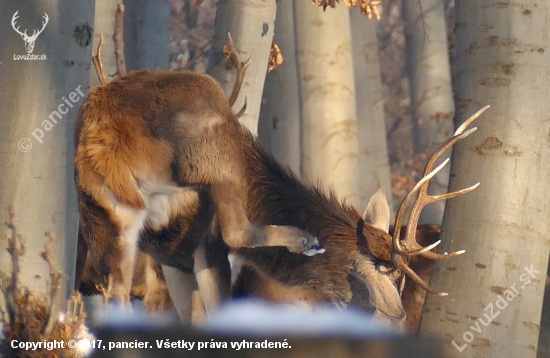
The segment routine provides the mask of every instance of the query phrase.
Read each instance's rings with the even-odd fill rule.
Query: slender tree
[[[284,57],[284,62],[267,75],[264,90],[264,98],[261,110],[258,131],[259,138],[275,157],[278,160],[291,168],[299,176],[301,155],[300,142],[300,109],[296,57],[296,50],[294,30],[294,7],[292,1],[282,1],[277,4],[277,11],[274,41],[279,47]]]
[[[542,314],[540,328],[540,332],[538,346],[538,353],[537,357],[542,358],[546,357],[550,355],[550,290],[546,287],[543,304]],[[550,277],[550,266],[547,270],[547,277]]]
[[[124,49],[127,70],[148,69],[168,70],[169,64],[169,38],[171,19],[170,7],[171,3],[169,0],[125,0],[124,31]]]
[[[326,187],[333,187],[339,196],[345,198],[357,207],[366,207],[367,197],[359,188],[359,159],[354,76],[349,15],[349,11],[343,4],[339,4],[333,9],[329,9],[325,12],[322,8],[307,1],[295,1],[295,24],[298,67],[298,73],[300,81],[300,97],[302,109],[302,131],[301,135],[302,151],[301,173],[310,180],[320,180]]]
[[[95,53],[102,36],[101,57],[104,69],[107,76],[107,81],[112,80],[109,76],[116,73],[116,65],[114,49],[114,41],[111,39],[114,31],[115,13],[119,0],[95,0],[95,13],[93,39],[93,52]],[[95,71],[93,69],[90,74],[90,89],[100,84],[98,77]]]
[[[351,28],[356,95],[358,138],[360,169],[360,190],[368,197],[374,194],[380,187],[384,187],[387,193],[391,193],[391,185],[386,136],[385,118],[383,104],[383,95],[381,83],[377,36],[376,35],[377,20],[370,20],[356,9],[350,9]]]
[[[545,79],[550,67],[549,53],[546,49],[550,29],[547,16],[548,6],[535,1],[509,2],[494,6],[494,1],[456,1],[456,60],[454,72],[458,125],[468,115],[487,103],[492,106],[478,122],[478,131],[457,145],[453,153],[450,190],[481,182],[475,193],[462,196],[448,203],[443,224],[442,251],[467,250],[462,257],[436,263],[430,286],[450,293],[449,297],[441,298],[428,295],[420,328],[421,332],[442,335],[450,357],[535,357],[549,250],[549,233],[548,206],[550,167],[546,160],[550,155],[548,114],[550,110],[550,87]]]
[[[0,209],[3,223],[7,215],[8,206],[13,205],[17,231],[27,239],[27,252],[22,259],[20,277],[21,283],[39,294],[45,293],[49,269],[39,254],[48,240],[44,235],[45,231],[51,232],[57,239],[51,254],[60,269],[70,278],[64,281],[62,289],[65,295],[73,289],[78,218],[76,208],[73,167],[73,122],[89,86],[91,59],[92,30],[94,10],[93,2],[74,2],[66,0],[46,0],[39,2],[23,0],[17,2],[1,0],[0,43],[0,82],[5,86],[0,95],[1,114],[0,125],[0,164],[2,171],[0,178]],[[7,228],[1,230],[0,270],[10,273],[10,262],[5,247],[5,235]],[[21,57],[28,54],[34,59],[26,60]]]
[[[454,105],[450,67],[444,5],[444,0],[414,0],[402,2],[403,16],[407,24],[406,30],[407,52],[407,63],[410,82],[411,106],[413,114],[413,122],[416,153],[425,153],[430,154],[451,135],[453,125]],[[445,205],[443,201],[428,206],[422,213],[420,223],[441,223]],[[449,166],[437,174],[432,180],[429,190],[429,194],[440,194],[446,192],[449,178]],[[451,157],[449,152],[443,159]]]
[[[228,44],[228,33],[231,33],[242,60],[246,61],[252,57],[245,76],[239,96],[235,104],[235,110],[239,111],[245,102],[245,97],[247,102],[247,109],[239,120],[253,133],[257,133],[258,120],[261,102],[271,45],[273,40],[276,11],[275,0],[218,0],[215,30],[207,71],[211,75],[219,82],[228,97],[231,92],[235,82],[236,71],[234,67],[227,68],[223,47]]]

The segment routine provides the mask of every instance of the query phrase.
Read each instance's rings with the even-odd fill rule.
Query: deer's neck
[[[330,236],[333,242],[341,237],[343,241],[349,241],[349,237],[355,237],[357,224],[360,217],[356,210],[349,206],[340,202],[332,193],[326,193],[314,186],[304,184],[287,168],[281,165],[269,154],[252,134],[243,128],[243,145],[245,160],[246,182],[248,198],[248,215],[250,220],[263,224],[290,225],[303,229],[318,237],[323,242],[326,237]]]

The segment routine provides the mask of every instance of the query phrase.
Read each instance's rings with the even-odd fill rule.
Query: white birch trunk
[[[111,74],[112,75],[116,73],[116,63],[114,53],[114,42],[112,38],[114,29],[114,18],[117,5],[121,2],[118,0],[96,0],[95,3],[94,35],[93,40],[93,53],[97,53],[97,48],[101,34],[103,36],[102,49],[101,53],[102,61],[108,81],[112,80]],[[94,68],[92,67],[90,74],[90,89],[100,84],[98,77]]]
[[[284,57],[284,63],[267,75],[264,90],[264,100],[261,109],[258,130],[259,137],[263,143],[280,163],[287,165],[295,174],[300,175],[300,164],[301,154],[300,141],[300,108],[299,97],[294,24],[294,7],[292,1],[283,1],[278,4],[277,9],[276,27],[274,41],[279,47]]]
[[[443,335],[450,357],[535,357],[549,251],[549,220],[550,168],[548,161],[550,150],[548,114],[550,110],[548,75],[550,67],[548,4],[532,1],[503,3],[497,7],[489,0],[456,1],[456,66],[454,71],[458,118],[457,125],[483,105],[490,104],[491,108],[477,123],[478,131],[459,144],[454,150],[450,190],[456,190],[480,181],[481,185],[475,192],[449,201],[444,219],[442,251],[467,250],[462,257],[436,263],[431,282],[433,288],[451,293],[448,298],[441,298],[428,295],[420,328],[421,332]]]
[[[235,82],[236,69],[225,69],[223,46],[228,44],[228,32],[232,35],[237,49],[243,61],[248,60],[252,55],[252,60],[246,72],[242,87],[234,107],[235,113],[242,108],[246,96],[247,102],[247,108],[240,120],[252,133],[257,134],[258,121],[269,55],[274,33],[274,25],[276,13],[276,7],[275,0],[219,0],[217,5],[216,26],[209,59],[207,73],[213,76],[220,84],[229,98]]]
[[[0,163],[3,171],[0,177],[0,219],[3,224],[7,220],[7,206],[13,205],[17,230],[27,240],[27,251],[21,260],[20,283],[38,294],[46,294],[46,283],[49,279],[49,268],[39,254],[49,239],[43,234],[49,230],[57,239],[51,255],[59,267],[70,278],[62,281],[62,299],[73,290],[76,251],[78,216],[76,208],[76,192],[74,186],[74,165],[73,124],[84,95],[89,87],[91,61],[92,29],[94,9],[93,2],[74,2],[66,0],[43,0],[38,6],[35,1],[0,1],[0,6],[4,15],[0,24],[1,31],[0,44],[0,83],[6,85],[0,95]],[[10,20],[18,9],[19,15],[17,22],[21,31],[28,29],[27,34],[32,34],[34,29],[40,29],[46,12],[49,20],[42,33],[37,37],[32,55],[46,55],[46,60],[14,60],[15,56],[26,55],[25,43],[10,25]],[[7,274],[11,272],[11,262],[5,249],[10,231],[3,225],[0,231],[0,270]]]
[[[295,1],[296,39],[302,110],[302,166],[301,170],[303,177],[312,181],[320,180],[325,186],[334,188],[338,196],[345,199],[358,208],[364,208],[368,200],[364,192],[359,189],[359,162],[354,77],[349,14],[348,9],[342,4],[338,4],[335,9],[328,8],[326,12],[320,7],[307,1]]]
[[[356,95],[358,136],[360,168],[360,190],[368,197],[372,196],[380,187],[384,187],[391,203],[391,185],[387,146],[383,97],[376,31],[377,22],[369,20],[356,9],[350,9],[351,22]]]
[[[410,80],[411,106],[413,114],[415,143],[415,153],[426,153],[430,154],[452,134],[454,111],[454,105],[448,48],[444,7],[444,0],[413,0],[403,2],[403,16],[407,24],[406,30],[408,71]],[[442,220],[445,206],[445,201],[429,205],[422,213],[420,223],[431,223],[440,224]],[[429,189],[429,194],[441,194],[447,191],[449,176],[449,166],[440,172],[432,179]],[[441,160],[450,157],[450,151]]]
[[[170,0],[125,0],[124,29],[124,49],[127,71],[142,69],[161,70],[168,70],[169,66],[169,39],[171,20],[171,4]]]

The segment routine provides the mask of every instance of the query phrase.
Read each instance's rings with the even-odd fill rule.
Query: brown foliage
[[[381,1],[369,0],[343,0],[344,4],[349,7],[356,7],[360,9],[362,14],[367,16],[370,19],[375,18],[380,20],[380,15],[379,11],[378,6],[381,6]],[[337,2],[341,2],[338,0],[312,0],[312,2],[318,4],[323,7],[324,11],[329,5],[332,8],[334,8]]]
[[[50,239],[41,254],[50,267],[50,278],[47,295],[40,295],[19,284],[20,260],[26,250],[26,240],[17,231],[14,222],[14,214],[10,207],[8,220],[5,225],[11,230],[11,235],[8,239],[8,251],[11,257],[12,271],[10,275],[0,271],[0,290],[4,299],[6,311],[0,310],[1,315],[0,322],[3,326],[3,339],[0,339],[0,356],[8,357],[35,358],[33,357],[55,358],[63,356],[71,357],[78,356],[77,349],[67,347],[67,340],[79,341],[87,332],[85,325],[86,316],[80,293],[75,293],[67,303],[68,307],[67,312],[61,315],[56,306],[58,301],[59,281],[64,274],[57,270],[55,262],[49,257],[55,238],[51,233],[45,233]],[[48,349],[43,346],[35,350],[12,348],[11,343],[15,340],[21,342],[64,342],[63,347]]]

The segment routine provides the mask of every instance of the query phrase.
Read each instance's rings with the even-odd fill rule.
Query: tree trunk
[[[282,1],[277,6],[277,12],[274,41],[279,47],[284,57],[284,63],[267,75],[264,90],[264,103],[261,108],[258,133],[260,139],[280,163],[287,165],[295,174],[300,175],[300,109],[297,71],[296,62],[296,51],[294,27],[294,7],[292,1]]]
[[[169,66],[169,39],[171,19],[171,4],[169,0],[125,0],[124,31],[124,49],[127,71],[142,69],[163,70],[168,70]]]
[[[450,136],[453,128],[454,106],[447,37],[447,28],[445,19],[444,2],[440,0],[414,0],[403,2],[403,16],[407,24],[406,34],[408,71],[410,80],[411,106],[413,114],[415,145],[415,152],[430,154]],[[429,205],[422,213],[420,223],[429,223],[440,224],[442,220],[445,206],[445,201]],[[447,191],[449,176],[449,167],[446,167],[432,179],[429,189],[429,194],[441,194]],[[440,161],[450,157],[449,151]]]
[[[93,53],[96,53],[98,44],[100,39],[100,35],[103,35],[103,40],[102,44],[101,57],[105,72],[108,81],[112,80],[112,75],[116,73],[116,64],[114,52],[114,42],[112,39],[114,28],[114,21],[115,13],[119,0],[95,0],[95,13],[93,39]],[[100,84],[96,71],[92,68],[90,75],[90,89]]]
[[[450,189],[455,190],[481,181],[477,191],[449,201],[444,219],[442,252],[465,248],[466,252],[462,257],[436,263],[431,282],[433,288],[451,293],[447,299],[428,295],[421,324],[421,332],[443,335],[451,357],[535,357],[549,250],[549,234],[548,205],[550,168],[546,161],[550,155],[548,114],[550,110],[550,88],[546,80],[550,64],[547,42],[549,31],[546,4],[530,1],[495,4],[488,0],[456,2],[456,66],[454,72],[458,119],[457,124],[485,104],[493,106],[478,121],[478,131],[457,145],[453,154]]]
[[[550,291],[549,283],[550,273],[550,267],[547,268],[546,284],[544,296],[543,306],[541,316],[540,331],[537,356],[539,358],[544,358],[550,356]]]
[[[217,7],[216,24],[207,73],[213,76],[220,84],[229,98],[235,82],[236,71],[232,68],[228,70],[225,66],[223,50],[224,45],[228,44],[228,32],[232,35],[237,49],[243,61],[248,60],[252,55],[252,60],[247,70],[239,96],[235,104],[234,110],[239,111],[247,98],[247,109],[239,120],[253,133],[257,134],[258,120],[267,67],[274,31],[274,24],[276,13],[276,7],[275,0],[219,0]]]
[[[338,4],[335,9],[329,8],[324,12],[322,8],[307,1],[295,1],[296,40],[302,111],[302,166],[301,170],[303,177],[313,181],[320,180],[327,187],[332,187],[340,198],[344,198],[358,208],[364,208],[368,200],[365,194],[359,189],[359,163],[354,77],[351,42],[349,11],[343,4]]]
[[[2,222],[6,222],[8,206],[13,204],[17,231],[27,239],[27,251],[21,261],[20,283],[40,295],[46,293],[46,283],[49,279],[47,264],[39,255],[48,240],[43,233],[50,231],[57,239],[51,254],[59,269],[66,273],[69,279],[61,281],[63,297],[73,290],[78,221],[73,169],[74,152],[73,143],[73,124],[84,95],[88,90],[90,77],[92,31],[94,2],[74,2],[66,0],[44,0],[38,4],[34,1],[23,0],[18,2],[0,1],[4,16],[1,22],[0,52],[0,82],[7,86],[0,94],[1,117],[0,122],[0,164],[2,171],[0,178],[0,206]],[[47,24],[36,40],[32,55],[39,56],[46,55],[46,60],[15,60],[16,56],[26,55],[25,43],[9,24],[17,9],[19,17],[16,21],[21,31],[30,34],[41,28],[45,12],[49,19]],[[7,229],[3,226],[1,238],[0,269],[9,274],[11,270],[9,256],[5,249]]]
[[[380,187],[384,187],[391,203],[391,185],[386,136],[386,132],[380,69],[376,31],[377,22],[369,20],[356,9],[350,9],[353,51],[353,62],[355,78],[359,155],[360,167],[360,190],[368,197],[372,196]],[[394,208],[390,207],[392,213]]]

